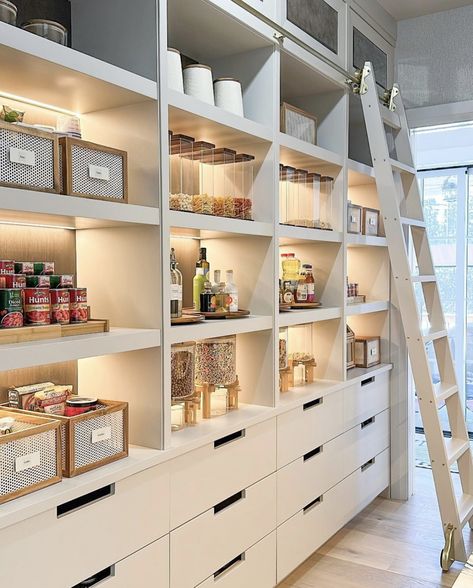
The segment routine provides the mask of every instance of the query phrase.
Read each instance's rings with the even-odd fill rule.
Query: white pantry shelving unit
[[[131,457],[6,504],[0,510],[0,538],[7,532],[20,553],[23,538],[41,526],[41,539],[56,545],[63,533],[77,533],[73,548],[83,553],[82,562],[62,562],[53,578],[48,570],[48,588],[71,586],[120,561],[127,562],[116,570],[133,569],[132,554],[142,553],[141,576],[160,588],[209,587],[220,570],[243,552],[242,564],[225,572],[238,574],[236,584],[273,587],[366,504],[390,485],[389,429],[380,429],[390,416],[390,381],[402,387],[404,366],[391,363],[391,348],[399,344],[400,329],[393,330],[389,262],[384,238],[346,234],[346,200],[378,208],[372,168],[348,158],[350,101],[344,75],[291,39],[276,40],[270,23],[233,0],[143,0],[143,10],[127,23],[122,0],[104,0],[100,8],[114,15],[110,20],[98,18],[88,30],[86,14],[95,4],[90,0],[72,0],[73,48],[61,47],[0,22],[1,96],[28,111],[29,122],[55,123],[57,108],[80,114],[85,139],[126,150],[129,156],[129,205],[0,187],[0,257],[40,254],[53,258],[88,287],[93,316],[111,319],[111,333],[4,346],[0,350],[0,400],[9,385],[48,379],[75,383],[80,393],[129,402]],[[256,156],[252,222],[169,210],[168,130]],[[237,336],[237,371],[241,386],[239,409],[173,433],[171,425],[171,346],[176,343],[230,335]],[[252,312],[246,319],[171,326],[168,289],[170,247],[174,247],[184,275],[184,299],[190,300],[192,269],[199,247],[206,246],[211,269],[233,268],[242,306]],[[334,177],[333,231],[292,227],[279,223],[279,163]],[[245,119],[167,88],[167,46],[178,48],[185,56],[212,66],[214,77],[233,76],[242,81]],[[279,314],[277,285],[280,272],[280,253],[292,251],[314,266],[316,289],[322,308]],[[279,329],[295,330],[309,329],[316,362],[314,382],[279,392]],[[280,132],[279,111],[281,100],[310,111],[318,117],[318,145],[310,145]],[[360,335],[380,335],[382,363],[374,368],[346,370],[346,324]],[[283,521],[277,516],[276,489],[284,497],[286,475],[294,485],[312,485],[314,476],[326,482],[312,504],[299,503],[291,495],[291,517]],[[107,547],[81,536],[90,519],[113,537],[130,536],[125,552],[112,539]],[[208,541],[205,562],[185,563],[180,546],[198,541]],[[283,26],[283,1],[245,3]],[[356,503],[337,513],[332,497],[343,490],[355,496],[364,472],[369,470]],[[366,304],[346,305],[346,276],[359,283]],[[210,515],[215,508],[244,490],[244,498],[222,512],[226,535]],[[77,498],[82,502],[75,524],[70,517],[57,518],[57,508]],[[327,459],[348,464],[330,479]],[[134,505],[155,504],[149,513],[134,512]],[[113,487],[106,499],[96,501],[94,492]],[[300,546],[298,555],[286,553],[287,542]],[[15,556],[1,553],[0,561],[9,556],[9,569],[14,569]],[[331,453],[336,438],[344,458]],[[312,533],[319,526],[326,527],[328,536]],[[157,548],[152,558],[144,548],[151,544]],[[86,558],[92,548],[101,555]],[[24,570],[24,586],[32,580]],[[300,460],[311,469],[298,469]]]

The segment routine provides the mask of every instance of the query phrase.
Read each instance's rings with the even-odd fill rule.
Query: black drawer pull
[[[363,465],[361,467],[361,471],[363,472],[365,471],[373,465],[375,464],[375,458],[373,458],[367,462]]]
[[[317,506],[322,503],[323,499],[323,495],[319,496],[319,497],[312,501],[303,508],[303,512],[304,514],[316,506]]]
[[[57,507],[57,516],[58,518],[69,514],[82,508],[109,497],[115,495],[115,484],[111,484],[67,502],[62,504]]]
[[[243,490],[226,499],[214,506],[214,514],[216,514],[227,508],[237,502],[245,498],[245,491]]]
[[[115,566],[110,566],[91,577],[73,586],[72,588],[89,588],[97,585],[102,582],[102,581],[115,576]]]
[[[310,409],[323,403],[323,397],[322,397],[306,403],[303,405],[303,409],[304,411]]]
[[[364,386],[375,382],[375,376],[373,376],[371,377],[361,381],[361,386]]]
[[[245,553],[242,553],[216,571],[213,576],[215,580],[216,579],[231,568],[237,564],[244,561],[245,559]]]
[[[221,447],[221,446],[236,440],[244,437],[245,435],[245,429],[243,429],[234,433],[233,433],[214,441],[214,448],[216,448]]]
[[[320,446],[307,453],[303,456],[303,461],[306,461],[319,454],[323,451],[323,446]]]
[[[375,423],[375,418],[376,418],[375,416],[368,419],[361,423],[361,429],[363,429],[370,425]]]

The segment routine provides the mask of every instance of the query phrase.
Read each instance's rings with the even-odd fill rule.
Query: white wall
[[[398,34],[396,54],[396,62],[397,66],[396,77],[400,84],[404,102],[407,108],[414,108],[455,103],[472,100],[473,96],[473,53],[471,49],[471,33],[473,21],[473,5],[461,8],[398,22]]]

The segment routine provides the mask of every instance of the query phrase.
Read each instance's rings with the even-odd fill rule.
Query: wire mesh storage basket
[[[58,157],[58,140],[53,134],[0,121],[0,185],[31,190],[57,193],[60,191]]]
[[[59,138],[60,149],[61,189],[63,194],[88,198],[124,202],[128,202],[128,185],[127,152],[68,137]]]
[[[61,481],[61,442],[59,429],[60,425],[56,420],[25,413],[12,412],[8,410],[0,410],[0,419],[7,418],[14,418],[10,431],[0,435],[0,504],[19,497]]]

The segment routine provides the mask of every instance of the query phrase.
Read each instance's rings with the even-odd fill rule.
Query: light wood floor
[[[443,536],[439,519],[431,472],[425,469],[416,468],[416,493],[409,502],[396,502],[379,498],[367,508],[294,572],[279,588],[428,588],[452,587],[463,566],[456,562],[448,574],[440,572],[439,555],[443,545]],[[473,534],[468,528],[464,532],[470,554],[473,549]]]

